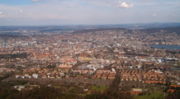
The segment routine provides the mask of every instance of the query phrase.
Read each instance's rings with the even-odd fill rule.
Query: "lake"
[[[151,45],[151,47],[156,48],[162,49],[173,50],[180,50],[180,45],[162,45],[158,44],[160,45]]]

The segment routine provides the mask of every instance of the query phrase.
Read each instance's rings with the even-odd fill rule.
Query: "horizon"
[[[124,24],[126,23],[122,24],[56,24],[52,25],[54,24],[50,25],[46,24],[40,25],[0,25],[0,27],[39,27],[54,26],[122,26],[120,25],[125,26],[133,26],[137,25],[141,26],[148,25],[155,25],[153,24],[160,25],[171,25],[180,26],[180,22],[164,22],[160,23],[158,22],[154,22],[152,23],[128,23]]]

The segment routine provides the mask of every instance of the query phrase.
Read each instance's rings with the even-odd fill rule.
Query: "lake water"
[[[162,49],[173,50],[180,50],[180,45],[151,45],[151,47],[156,48]]]
[[[180,71],[180,67],[171,67],[170,69],[172,70],[179,71]]]

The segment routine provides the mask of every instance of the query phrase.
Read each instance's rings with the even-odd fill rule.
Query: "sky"
[[[83,25],[83,24],[87,25],[110,24],[124,24],[145,23],[155,23],[153,22],[162,23],[173,22],[177,23],[180,22],[180,0],[0,0],[0,26],[15,25]]]

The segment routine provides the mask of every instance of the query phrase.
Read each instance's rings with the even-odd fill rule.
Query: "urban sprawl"
[[[26,81],[26,83],[20,84],[14,84],[10,87],[20,92],[33,89],[34,88],[39,88],[43,85],[47,85],[49,87],[55,87],[69,84],[70,85],[75,85],[82,89],[82,93],[92,93],[95,88],[93,90],[92,86],[106,87],[113,86],[121,93],[128,93],[131,95],[138,95],[151,92],[152,91],[163,90],[162,92],[166,94],[172,94],[180,90],[180,50],[161,49],[152,47],[152,45],[180,45],[180,33],[179,28],[168,28],[146,29],[127,29],[121,28],[99,29],[70,30],[66,31],[57,30],[53,31],[49,30],[27,29],[13,29],[12,30],[4,29],[0,29],[0,79],[2,83]]]

